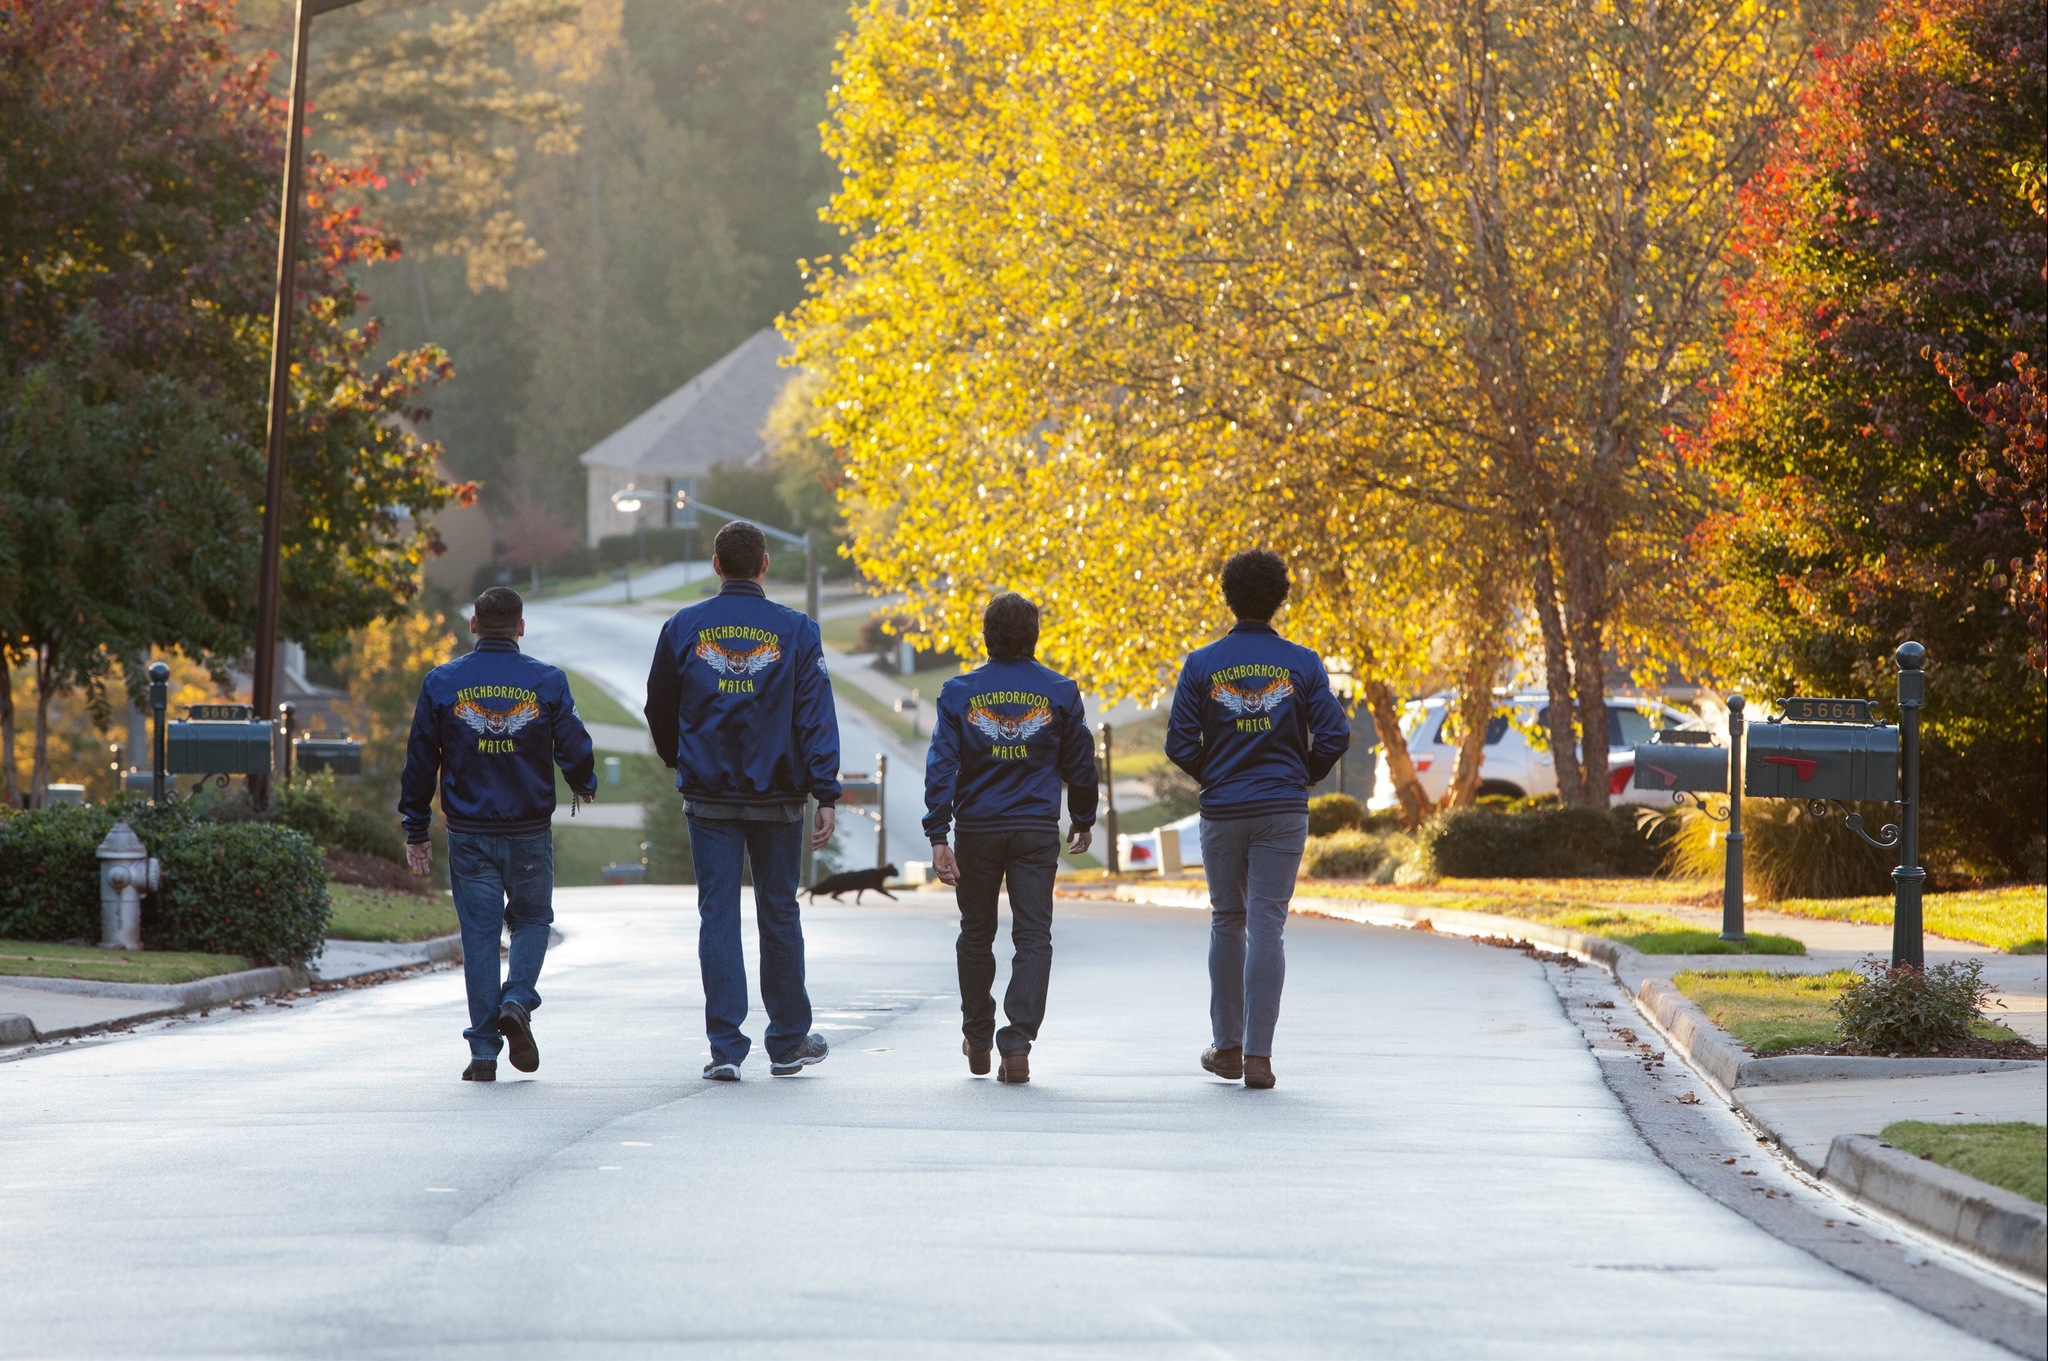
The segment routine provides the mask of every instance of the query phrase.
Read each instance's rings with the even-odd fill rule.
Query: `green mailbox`
[[[274,766],[273,723],[251,719],[248,705],[206,705],[191,707],[188,719],[166,723],[166,772],[181,775],[241,775],[270,773]]]
[[[1634,747],[1634,788],[1670,793],[1727,793],[1729,784],[1728,749],[1705,742],[1682,740],[1660,741]],[[1707,736],[1688,732],[1682,739]]]
[[[300,770],[307,774],[327,772],[337,775],[359,776],[362,771],[361,743],[352,740],[307,738],[294,743],[297,764]]]
[[[1840,801],[1896,801],[1898,797],[1899,733],[1896,727],[1828,722],[1811,723],[1774,720],[1749,726],[1744,791],[1747,796]]]

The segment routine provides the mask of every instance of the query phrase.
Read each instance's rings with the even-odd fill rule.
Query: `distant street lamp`
[[[654,499],[658,495],[630,485],[611,494],[610,499],[616,510],[624,514],[635,517],[634,530],[636,541],[636,557],[645,560],[644,523],[637,518],[646,501]],[[630,601],[630,583],[627,595]],[[630,572],[628,568],[628,581],[630,581]]]
[[[286,156],[274,291],[273,340],[270,374],[265,504],[259,572],[252,708],[258,716],[273,713],[275,705],[285,453],[284,442],[289,409],[289,378],[293,309],[293,281],[303,185],[303,122],[307,59],[311,20],[320,15],[344,8],[359,0],[297,0],[294,24],[293,62],[289,96]],[[269,779],[268,773],[250,778],[251,800],[260,808],[268,805]]]
[[[679,511],[692,508],[726,520],[749,520],[767,537],[784,544],[802,549],[805,555],[805,588],[806,612],[815,622],[819,617],[819,579],[815,540],[810,532],[798,535],[750,520],[745,516],[713,506],[693,496],[685,489],[674,492],[674,508]]]

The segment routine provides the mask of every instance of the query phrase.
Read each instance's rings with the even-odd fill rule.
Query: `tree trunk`
[[[1569,642],[1558,602],[1555,579],[1547,543],[1537,544],[1532,589],[1543,643],[1546,683],[1549,699],[1546,722],[1560,801],[1569,804],[1584,804],[1584,792],[1579,760]]]
[[[46,806],[50,773],[48,744],[49,736],[49,708],[54,695],[54,660],[47,645],[37,649],[35,665],[36,695],[36,715],[29,797],[29,806],[38,809]]]
[[[1606,540],[1604,517],[1595,511],[1587,515],[1587,530],[1564,546],[1565,595],[1571,651],[1571,666],[1582,733],[1581,754],[1582,806],[1601,809],[1609,807],[1609,739],[1605,689],[1604,629],[1606,610]]]
[[[1475,612],[1481,615],[1467,653],[1468,664],[1459,679],[1456,702],[1461,731],[1453,777],[1439,806],[1446,810],[1471,806],[1475,799],[1484,759],[1487,731],[1495,712],[1494,683],[1505,660],[1504,620],[1484,616],[1490,603],[1481,599]]]
[[[9,810],[22,807],[19,775],[16,760],[16,713],[12,692],[12,672],[4,655],[0,655],[0,794]]]
[[[1391,689],[1382,681],[1369,679],[1364,682],[1366,698],[1374,719],[1376,734],[1386,756],[1388,768],[1401,809],[1400,815],[1403,826],[1411,830],[1418,828],[1433,808],[1419,782],[1400,725],[1399,705]]]

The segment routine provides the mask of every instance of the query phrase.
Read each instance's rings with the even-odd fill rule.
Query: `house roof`
[[[749,462],[763,452],[762,430],[771,407],[793,374],[779,364],[790,348],[772,327],[765,328],[580,456],[582,465],[669,477],[699,477],[716,464]]]

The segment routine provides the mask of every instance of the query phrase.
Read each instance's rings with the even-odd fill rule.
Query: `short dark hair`
[[[1040,624],[1040,611],[1032,601],[1015,592],[1003,592],[990,600],[984,611],[982,632],[990,660],[1001,661],[1026,660],[1034,657]]]
[[[761,575],[767,552],[766,536],[756,525],[742,520],[733,520],[720,527],[714,539],[714,558],[726,578],[751,579]]]
[[[1267,550],[1257,549],[1237,553],[1226,562],[1221,575],[1221,586],[1225,598],[1237,618],[1268,622],[1288,597],[1290,580],[1285,565],[1277,555]]]
[[[515,633],[523,615],[523,602],[519,593],[509,587],[500,586],[487,589],[475,599],[473,617],[478,633],[507,636]]]

